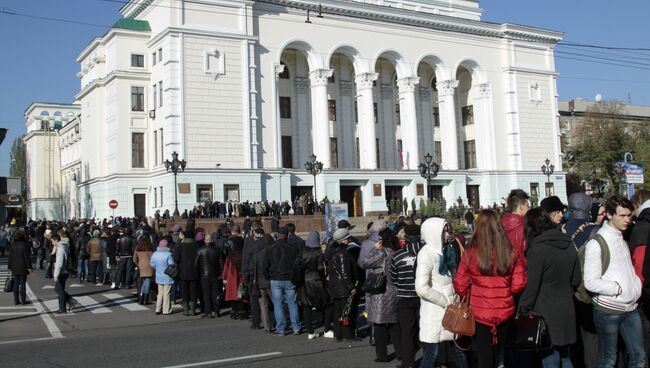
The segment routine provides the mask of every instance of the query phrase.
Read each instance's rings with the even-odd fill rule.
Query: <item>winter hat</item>
[[[407,225],[404,227],[405,235],[412,236],[419,236],[420,234],[421,229],[420,225]]]
[[[202,241],[205,239],[205,233],[200,231],[196,233],[195,239],[197,242]]]
[[[167,248],[168,246],[168,241],[165,239],[161,239],[158,246],[160,248]]]
[[[550,196],[541,201],[540,206],[541,207],[548,213],[556,211],[563,211],[567,208],[566,207],[557,196]]]
[[[338,226],[336,227],[341,228],[352,229],[356,226],[351,224],[347,220],[343,219],[338,222]]]
[[[350,236],[349,232],[347,228],[338,228],[333,234],[333,240],[338,242],[339,241],[344,240],[349,238]]]
[[[305,243],[306,247],[311,248],[316,248],[320,247],[320,236],[319,232],[315,231],[313,231],[308,234],[308,237]]]

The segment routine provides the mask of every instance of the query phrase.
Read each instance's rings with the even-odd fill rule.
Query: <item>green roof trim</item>
[[[138,31],[152,31],[148,21],[125,18],[121,18],[111,28],[117,28]]]

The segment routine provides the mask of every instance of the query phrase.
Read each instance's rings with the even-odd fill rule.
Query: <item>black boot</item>
[[[189,316],[189,307],[188,303],[183,302],[183,315],[185,316]]]
[[[139,295],[138,293],[138,304],[143,305],[144,303],[144,294],[140,293]]]
[[[195,316],[196,314],[195,306],[195,302],[189,302],[189,304],[190,312],[191,316]]]

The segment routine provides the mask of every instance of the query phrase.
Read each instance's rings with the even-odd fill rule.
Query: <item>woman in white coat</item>
[[[421,238],[425,245],[418,254],[415,285],[417,294],[421,297],[419,328],[419,337],[423,350],[423,356],[420,366],[422,368],[430,368],[434,366],[439,351],[440,343],[454,340],[454,335],[442,327],[442,321],[446,307],[455,301],[457,296],[454,290],[451,270],[440,274],[440,264],[443,260],[443,244],[447,242],[450,236],[449,224],[443,218],[431,218],[422,223]],[[452,345],[449,361],[451,367],[466,368],[467,364],[464,354],[456,347]]]

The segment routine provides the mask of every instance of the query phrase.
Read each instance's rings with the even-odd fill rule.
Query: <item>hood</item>
[[[447,222],[445,219],[441,218],[434,217],[428,219],[422,224],[421,231],[421,238],[425,245],[425,246],[433,248],[436,252],[440,253],[442,249],[442,234],[444,227]]]
[[[381,237],[378,232],[374,232],[369,235],[368,240],[370,240],[376,243],[377,241],[381,240]]]
[[[507,233],[517,228],[523,228],[525,225],[525,219],[523,216],[509,212],[503,215],[502,220],[502,225]]]
[[[590,213],[593,201],[591,197],[582,192],[578,192],[571,195],[568,200],[569,215],[569,219],[588,220],[591,218]]]
[[[571,244],[571,240],[569,236],[558,229],[552,229],[544,232],[531,240],[530,247],[533,247],[539,244],[545,245],[560,249],[564,249],[568,248]]]
[[[646,211],[646,210],[650,208],[650,200],[649,200],[647,201],[646,201],[640,206],[635,210],[635,214],[637,217],[641,217],[650,218],[650,211]]]

